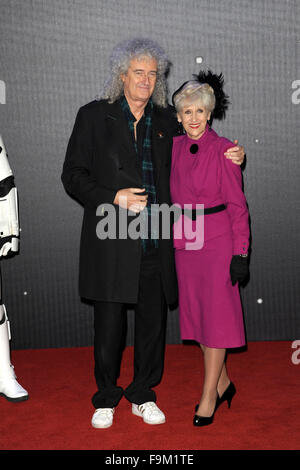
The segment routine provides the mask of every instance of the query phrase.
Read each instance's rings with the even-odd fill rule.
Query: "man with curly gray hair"
[[[145,58],[154,59],[156,62],[156,78],[155,85],[152,96],[152,100],[155,105],[163,107],[167,107],[167,90],[166,75],[169,69],[170,63],[163,49],[153,41],[148,39],[142,39],[138,38],[121,43],[114,48],[110,57],[110,66],[111,74],[104,86],[104,89],[101,97],[111,103],[119,99],[124,92],[124,88],[122,75],[126,75],[132,59]]]
[[[139,38],[124,42],[114,48],[110,62],[111,74],[105,85],[100,98],[80,108],[68,146],[62,176],[65,189],[85,206],[80,248],[79,291],[81,297],[92,300],[94,304],[94,339],[95,377],[98,389],[92,399],[95,410],[92,420],[92,427],[105,428],[112,426],[116,406],[124,394],[132,405],[132,413],[142,418],[146,424],[159,424],[165,422],[165,415],[156,404],[156,394],[152,388],[160,382],[163,370],[167,307],[177,302],[177,284],[172,239],[163,237],[151,225],[151,213],[157,205],[171,205],[169,186],[172,140],[177,131],[177,122],[174,111],[167,103],[166,73],[170,63],[163,49],[152,40]],[[113,207],[119,217],[126,215],[131,220],[143,215],[148,232],[142,237],[124,237],[118,227],[115,236],[97,237],[97,224],[104,219],[105,206]],[[126,308],[132,304],[135,312],[134,365],[134,376],[132,382],[124,391],[117,383],[126,335]],[[243,160],[243,149],[237,146],[233,151],[233,157],[240,164]]]

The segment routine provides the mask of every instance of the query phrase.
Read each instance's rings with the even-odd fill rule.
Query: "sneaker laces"
[[[101,408],[97,410],[96,411],[95,415],[103,415],[108,418],[110,418],[110,414],[113,414],[114,412],[114,408]]]
[[[150,416],[153,413],[160,413],[160,411],[157,406],[154,402],[147,402],[143,404],[138,406],[139,409],[141,413],[147,412]]]

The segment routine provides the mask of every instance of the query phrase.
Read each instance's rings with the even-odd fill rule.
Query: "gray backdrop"
[[[143,36],[158,40],[167,52],[173,64],[169,78],[170,92],[202,67],[224,73],[227,91],[232,102],[226,122],[213,125],[218,132],[231,139],[237,138],[246,149],[247,163],[244,172],[245,191],[250,210],[252,235],[251,280],[242,292],[248,340],[283,340],[300,338],[299,303],[299,189],[299,146],[300,75],[298,65],[298,49],[300,45],[299,4],[296,0],[184,0],[0,0],[1,9],[0,88],[0,130],[6,145],[19,192],[22,234],[20,255],[1,261],[5,303],[10,317],[13,337],[12,345],[14,349],[90,345],[92,341],[92,307],[80,300],[77,293],[78,255],[82,208],[64,193],[60,178],[66,147],[78,108],[93,99],[99,92],[108,72],[108,56],[115,43],[134,36]],[[177,310],[169,313],[167,343],[180,343]],[[132,312],[129,312],[128,344],[132,344]],[[202,64],[196,64],[196,57],[202,57]]]

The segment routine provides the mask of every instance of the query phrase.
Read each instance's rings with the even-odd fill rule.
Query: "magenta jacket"
[[[192,140],[186,135],[179,136],[173,138],[172,162],[170,181],[172,204],[192,204],[194,208],[198,204],[204,204],[205,208],[226,204],[227,208],[221,212],[204,216],[204,241],[231,232],[233,240],[233,254],[247,253],[249,245],[249,217],[246,199],[242,190],[242,176],[240,167],[224,156],[224,152],[234,144],[224,137],[219,137],[216,132],[207,125],[205,132],[198,141]],[[190,146],[195,143],[200,147],[196,154],[190,154]],[[183,246],[182,240],[174,240],[174,247],[181,250]]]

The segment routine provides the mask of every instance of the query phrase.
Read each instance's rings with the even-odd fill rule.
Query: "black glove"
[[[248,257],[243,257],[239,255],[233,255],[232,258],[230,266],[230,273],[232,284],[234,286],[236,282],[244,282],[247,278],[249,274],[248,259]]]

